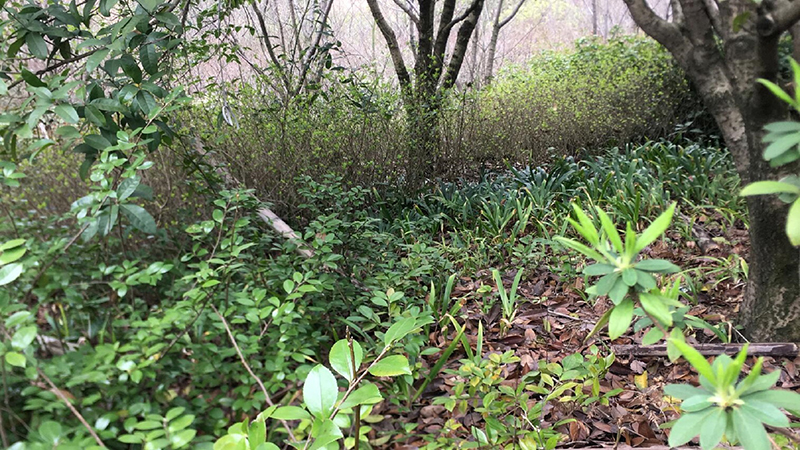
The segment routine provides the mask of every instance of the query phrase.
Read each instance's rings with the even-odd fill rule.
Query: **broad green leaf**
[[[748,394],[766,390],[772,388],[780,377],[780,370],[776,370],[768,374],[761,375],[756,377],[750,381],[749,387],[743,392]]]
[[[789,420],[783,412],[771,403],[749,398],[744,404],[740,406],[746,413],[756,418],[763,423],[775,427],[784,428],[789,426]]]
[[[637,276],[635,271],[632,267],[628,267],[622,270],[622,280],[627,286],[632,287],[637,283]]]
[[[615,270],[615,266],[608,264],[604,264],[600,263],[586,266],[583,270],[583,273],[588,276],[594,276],[607,275]]]
[[[384,336],[384,343],[387,348],[395,342],[399,341],[416,328],[417,328],[415,318],[411,317],[403,318],[394,323],[387,331]]]
[[[711,400],[713,395],[709,394],[701,394],[685,399],[681,405],[681,409],[687,412],[698,412],[710,407],[715,404]]]
[[[597,291],[597,295],[607,295],[617,281],[620,277],[620,273],[616,272],[604,276],[596,283]]]
[[[757,401],[771,404],[779,408],[790,410],[797,410],[800,406],[800,394],[792,391],[774,389],[776,390],[767,390],[756,392],[742,396],[741,398],[746,402]]]
[[[639,299],[644,310],[656,320],[657,320],[663,325],[668,327],[672,326],[672,316],[667,305],[661,300],[660,296],[653,295],[646,293],[639,293]]]
[[[86,143],[93,148],[101,151],[104,150],[112,145],[106,138],[100,135],[96,134],[90,134],[86,135],[84,139]]]
[[[31,72],[25,69],[22,69],[21,76],[26,83],[30,86],[35,87],[45,87],[47,86],[38,76]]]
[[[586,342],[593,336],[599,332],[608,322],[613,309],[609,309],[604,313],[598,321],[584,340]]]
[[[786,233],[792,245],[796,246],[800,245],[800,198],[795,200],[790,208],[786,222]]]
[[[720,442],[724,434],[727,424],[727,413],[721,408],[713,408],[713,411],[705,419],[701,425],[700,430],[700,443],[703,450],[713,450]]]
[[[363,357],[363,351],[361,346],[357,341],[353,341],[353,349],[352,353],[347,339],[341,339],[333,345],[329,353],[329,360],[332,368],[351,383],[355,378],[355,374],[353,370],[354,365],[356,371],[360,368]],[[354,355],[355,361],[352,360]]]
[[[139,106],[144,114],[149,117],[153,111],[155,111],[158,105],[156,100],[154,96],[149,92],[145,90],[140,90],[136,96],[136,100]]]
[[[58,422],[52,421],[45,421],[39,426],[38,431],[40,435],[47,443],[52,444],[57,444],[62,435],[63,431],[61,426]]]
[[[182,430],[186,428],[194,422],[195,416],[190,414],[189,415],[185,415],[169,423],[168,430],[169,428],[170,433],[174,433],[178,431]]]
[[[254,449],[266,441],[266,423],[262,420],[258,420],[251,423],[248,431],[248,442],[251,449]]]
[[[117,199],[121,201],[126,199],[130,197],[136,190],[140,183],[140,180],[138,176],[135,176],[130,178],[125,178],[119,185],[116,192],[117,194]]]
[[[170,409],[165,416],[166,421],[171,421],[178,417],[179,416],[185,411],[185,407],[176,407]]]
[[[367,383],[354,391],[343,401],[339,408],[342,409],[348,409],[360,405],[370,405],[378,403],[384,399],[375,385],[371,383]]]
[[[54,108],[54,112],[63,120],[68,123],[72,124],[77,123],[80,119],[75,109],[71,105],[65,104],[60,104]]]
[[[170,435],[170,441],[172,448],[179,449],[184,447],[188,445],[194,438],[198,430],[192,429],[186,429],[176,433]]]
[[[783,121],[779,122],[774,122],[764,126],[764,130],[771,132],[783,133],[794,132],[800,132],[800,122],[788,121]]]
[[[109,49],[100,49],[88,57],[87,58],[86,68],[86,72],[93,72],[103,61],[106,58],[110,51]]]
[[[677,204],[673,202],[668,209],[652,222],[648,228],[644,230],[640,236],[636,240],[634,249],[634,253],[638,253],[653,242],[666,231],[670,224]]]
[[[276,409],[269,417],[280,420],[298,420],[311,419],[312,417],[310,413],[306,409],[296,406],[284,406]]]
[[[611,340],[618,338],[628,330],[633,317],[634,302],[629,298],[624,300],[618,305],[614,307],[609,317],[609,336]]]
[[[782,136],[768,145],[763,153],[763,158],[768,161],[778,157],[800,144],[800,133],[791,133]]]
[[[149,74],[153,75],[157,73],[158,69],[159,55],[156,49],[154,44],[147,44],[140,47],[140,51],[139,53],[141,62],[143,67]]]
[[[135,228],[147,234],[154,234],[157,230],[155,221],[151,215],[143,208],[137,205],[131,204],[121,204],[120,208],[122,212]]]
[[[682,340],[671,337],[670,340],[678,349],[687,361],[701,374],[714,384],[716,381],[716,377],[708,361],[695,349]]]
[[[683,414],[675,423],[671,428],[668,442],[670,447],[678,447],[685,444],[700,433],[702,425],[706,417],[713,413],[713,410]]]
[[[389,377],[403,375],[411,375],[412,373],[410,369],[408,361],[406,357],[402,355],[392,355],[379,361],[369,369],[369,373],[378,377]]]
[[[768,436],[761,422],[755,417],[751,415],[741,408],[734,408],[732,411],[733,425],[739,441],[742,446],[748,450],[771,450],[771,445]]]
[[[4,96],[7,95],[8,92],[7,85],[4,80],[0,78],[0,96]]]
[[[24,368],[26,365],[26,360],[25,356],[17,352],[12,351],[5,353],[5,361],[12,366]]]
[[[28,32],[25,36],[25,42],[31,54],[38,59],[46,59],[48,56],[48,48],[46,42],[40,34],[33,32]]]
[[[22,263],[13,263],[0,267],[0,286],[3,286],[17,279],[22,273]]]
[[[18,260],[27,252],[27,249],[23,247],[20,247],[9,250],[3,251],[0,255],[0,266],[9,264]]]
[[[654,344],[659,341],[664,337],[664,333],[656,327],[652,327],[642,338],[642,345],[646,345],[645,346]]]
[[[672,273],[679,272],[680,268],[674,264],[666,260],[660,259],[646,259],[640,261],[635,264],[636,269],[648,272],[667,273]]]
[[[608,294],[609,297],[615,305],[619,305],[623,300],[629,291],[629,286],[622,281],[619,277]]]
[[[759,181],[747,185],[740,193],[741,196],[747,196],[762,195],[784,193],[788,193],[800,195],[800,188],[788,183],[777,181]]]
[[[37,333],[37,328],[35,325],[32,325],[21,328],[15,332],[11,341],[12,347],[17,350],[23,350],[27,347],[33,342],[36,337]]]
[[[24,244],[27,241],[24,239],[15,239],[6,242],[0,245],[0,251],[5,251],[14,248],[18,247]]]
[[[638,270],[636,270],[637,280],[637,284],[641,286],[645,291],[649,291],[653,289],[657,288],[657,282],[655,278],[650,273]]]
[[[733,385],[739,377],[741,370],[746,359],[749,343],[746,343],[739,352],[736,357],[726,369],[722,379],[720,381],[720,385],[724,386]]]
[[[329,417],[337,400],[338,392],[338,387],[334,375],[325,367],[321,365],[317,365],[311,370],[306,378],[303,388],[303,399],[309,412],[316,417],[323,419]]]
[[[330,444],[342,438],[343,434],[337,425],[333,421],[325,419],[318,430],[314,430],[314,442],[309,448],[309,450],[317,450],[325,448]]]

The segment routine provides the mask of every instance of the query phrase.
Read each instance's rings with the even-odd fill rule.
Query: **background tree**
[[[672,20],[659,17],[645,0],[625,0],[633,18],[644,31],[668,49],[695,85],[707,108],[714,117],[733,156],[738,171],[744,182],[775,178],[780,174],[762,159],[763,125],[786,118],[787,108],[756,80],[760,77],[777,83],[779,76],[778,42],[787,30],[794,34],[794,54],[798,55],[797,23],[800,18],[800,2],[765,0],[760,5],[748,0],[713,1],[709,0],[672,0]],[[751,248],[749,281],[743,304],[741,317],[747,336],[754,340],[776,340],[800,341],[800,255],[797,248],[791,245],[784,231],[787,207],[779,201],[764,197],[750,197],[747,201],[749,211]]]
[[[484,6],[484,0],[472,0],[465,10],[456,15],[456,0],[445,0],[437,13],[436,0],[419,0],[416,5],[406,0],[395,0],[395,4],[406,13],[415,26],[416,34],[412,50],[414,62],[413,72],[408,71],[396,33],[386,19],[377,0],[366,0],[372,15],[386,42],[401,90],[408,118],[409,136],[409,163],[406,182],[411,186],[419,186],[434,169],[438,145],[437,118],[441,105],[443,92],[453,87],[460,71],[471,38]],[[458,27],[452,51],[446,55],[452,32]],[[435,22],[438,15],[438,28]]]
[[[487,51],[486,62],[486,67],[484,75],[484,83],[488,85],[493,77],[495,57],[499,35],[502,28],[506,26],[517,14],[526,0],[519,0],[506,17],[502,18],[504,7],[504,0],[498,0],[493,19],[490,39]]]

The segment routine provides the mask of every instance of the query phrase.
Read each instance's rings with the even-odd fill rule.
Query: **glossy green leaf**
[[[392,355],[381,360],[374,365],[369,369],[369,373],[378,377],[389,377],[403,375],[411,375],[412,373],[407,358],[402,355]]]
[[[609,336],[611,340],[618,338],[628,330],[633,317],[634,304],[631,299],[627,298],[618,305],[614,307],[609,317]]]
[[[117,199],[121,201],[125,200],[131,196],[136,190],[140,183],[140,178],[137,176],[135,176],[130,178],[126,178],[120,182],[116,192],[117,194]]]
[[[280,420],[298,420],[311,419],[312,417],[310,413],[304,408],[296,406],[285,406],[281,407],[278,407],[269,417]]]
[[[384,336],[384,343],[387,348],[394,343],[402,339],[417,327],[415,318],[411,317],[407,317],[399,320],[390,326]]]
[[[757,401],[771,404],[779,408],[790,410],[795,410],[800,409],[800,393],[787,390],[781,390],[775,389],[773,390],[767,390],[756,392],[742,396],[741,398],[746,402]]]
[[[20,277],[23,272],[23,265],[20,263],[13,263],[0,267],[0,286],[6,285],[14,281]]]
[[[35,325],[31,325],[19,329],[15,332],[11,341],[12,348],[18,350],[22,350],[29,346],[34,340],[36,338],[38,329]]]
[[[139,55],[142,66],[147,72],[152,75],[158,72],[159,55],[156,49],[154,44],[147,44],[140,47]]]
[[[48,48],[46,42],[40,34],[33,32],[28,32],[25,36],[25,42],[31,54],[35,57],[42,60],[48,58]]]
[[[354,365],[356,371],[360,368],[363,357],[363,351],[361,346],[357,341],[353,341],[352,353],[347,339],[341,339],[333,345],[329,353],[329,360],[332,368],[347,380],[352,382],[355,378],[355,373],[353,369]],[[354,355],[355,361],[353,359]]]
[[[256,420],[251,423],[248,432],[248,441],[250,448],[255,449],[261,444],[266,442],[267,434],[266,425],[263,420]]]
[[[599,263],[586,266],[583,270],[583,273],[588,276],[595,276],[606,275],[613,272],[616,267],[609,264],[605,264]]]
[[[53,445],[57,444],[63,433],[62,427],[58,422],[52,421],[45,421],[39,426],[38,431],[40,436],[48,443]]]
[[[329,417],[337,400],[338,392],[338,387],[334,375],[325,367],[321,365],[316,365],[309,373],[305,381],[303,388],[303,400],[310,413],[316,417],[321,418],[325,418]]]
[[[5,353],[5,360],[9,365],[22,368],[26,367],[26,360],[25,356],[17,352],[11,351]]]
[[[66,104],[62,104],[54,107],[54,112],[63,120],[68,123],[72,124],[77,123],[80,119],[77,112],[71,105]]]
[[[125,216],[136,229],[148,234],[154,234],[157,230],[155,221],[151,215],[143,208],[137,205],[131,204],[120,204],[120,209]]]
[[[340,409],[348,409],[360,405],[372,405],[380,402],[384,399],[375,385],[371,383],[367,383],[355,390],[344,400],[340,406]]]

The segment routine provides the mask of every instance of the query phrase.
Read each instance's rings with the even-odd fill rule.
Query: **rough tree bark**
[[[414,24],[416,29],[416,44],[412,49],[414,56],[413,77],[407,68],[397,36],[383,14],[377,0],[367,0],[372,16],[386,43],[401,89],[409,125],[409,147],[406,184],[413,188],[421,187],[427,177],[434,173],[439,142],[438,119],[443,92],[453,87],[460,71],[472,35],[484,6],[484,0],[471,0],[463,12],[456,16],[457,0],[444,0],[439,10],[437,27],[436,0],[418,0],[415,5],[409,0],[394,0],[395,4],[403,10]],[[453,32],[457,28],[455,42],[448,56],[447,48]]]
[[[760,6],[749,0],[672,0],[672,21],[657,16],[645,0],[625,0],[633,19],[642,30],[667,48],[695,85],[706,106],[717,122],[743,182],[777,178],[779,174],[762,160],[763,145],[761,141],[764,124],[787,118],[787,108],[755,80],[762,78],[777,82],[779,66],[778,41],[800,18],[800,1],[764,0]],[[790,244],[784,230],[787,207],[772,197],[748,197],[751,248],[749,280],[740,316],[746,335],[754,341],[787,341],[800,342],[800,252]],[[800,41],[794,40],[795,49],[800,45]]]
[[[498,4],[495,13],[489,44],[487,49],[486,66],[484,80],[485,86],[490,84],[494,74],[494,62],[496,55],[497,43],[501,29],[509,23],[516,15],[525,2],[525,0],[519,0],[514,8],[507,17],[501,20],[501,17],[504,4],[504,0],[498,0]]]

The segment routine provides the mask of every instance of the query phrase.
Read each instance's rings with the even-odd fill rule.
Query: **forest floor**
[[[542,266],[519,284],[519,312],[508,330],[502,330],[499,301],[489,312],[484,310],[478,290],[482,285],[493,285],[491,270],[480,271],[471,277],[460,277],[453,289],[453,297],[460,300],[466,320],[466,335],[473,349],[477,345],[479,323],[484,324],[483,354],[513,352],[519,361],[502,365],[498,384],[517,390],[523,377],[530,372],[539,370],[542,363],[560,363],[575,352],[591,358],[593,346],[601,356],[608,355],[612,345],[640,345],[644,331],[631,332],[610,343],[604,330],[586,340],[595,324],[610,305],[606,299],[589,304],[582,293],[584,278],[563,279]],[[550,402],[542,409],[540,420],[543,428],[567,419],[576,419],[558,426],[556,430],[564,435],[558,447],[599,447],[623,444],[638,447],[666,444],[667,434],[660,426],[677,418],[678,404],[662,394],[664,386],[671,383],[697,383],[697,375],[683,359],[671,364],[666,356],[638,356],[620,353],[599,380],[600,396],[618,388],[619,394],[608,397],[607,402]],[[731,227],[721,227],[715,218],[701,217],[694,226],[696,241],[686,241],[676,232],[645,250],[645,256],[670,260],[692,273],[696,283],[693,298],[697,299],[689,313],[714,325],[721,324],[731,342],[745,342],[734,326],[742,298],[748,245],[747,231],[740,222]],[[444,370],[410,409],[393,406],[391,402],[383,402],[371,413],[388,419],[372,425],[377,435],[393,435],[382,448],[409,450],[424,446],[424,439],[416,436],[434,436],[454,444],[469,436],[472,426],[484,428],[485,416],[472,407],[449,410],[432,399],[452,396],[457,383],[464,380],[456,373],[466,356],[460,347],[450,358]],[[800,391],[800,356],[765,356],[764,371],[782,370],[777,387]],[[713,332],[696,328],[688,340],[700,343],[719,342]],[[452,338],[452,329],[451,336],[431,336],[432,342],[439,342],[443,352]],[[582,400],[592,396],[592,382],[585,382]],[[417,424],[412,434],[398,428],[398,424]],[[514,276],[513,272],[502,275],[507,288]],[[440,354],[428,356],[429,367],[435,365]],[[532,395],[530,401],[540,401],[542,396]],[[748,367],[756,360],[752,356],[748,361]]]

